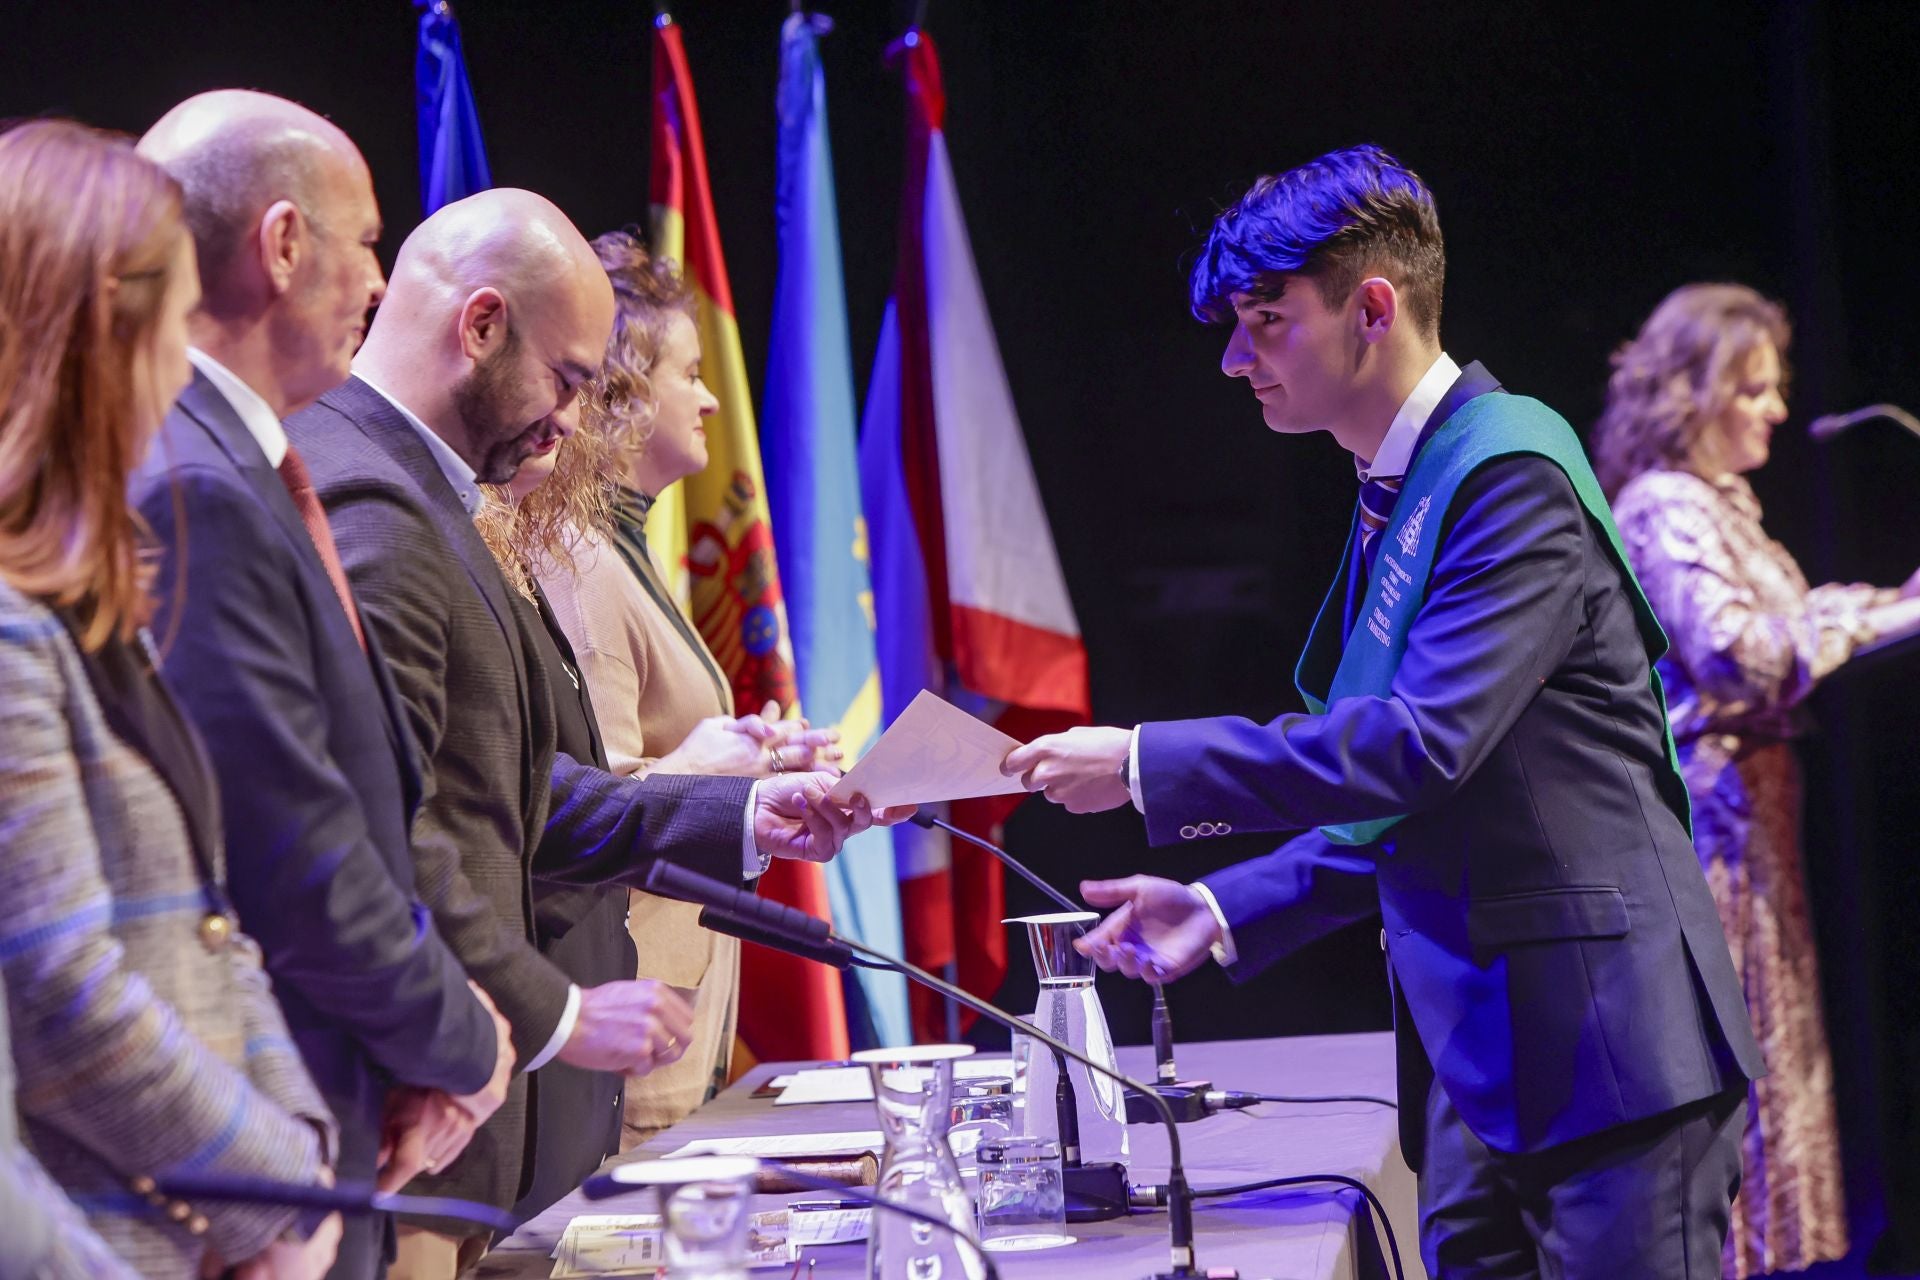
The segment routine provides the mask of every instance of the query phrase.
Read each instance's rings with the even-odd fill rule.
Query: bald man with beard
[[[529,1089],[546,1061],[635,1075],[679,1058],[690,1032],[691,1011],[669,987],[642,979],[579,989],[534,947],[530,877],[562,882],[639,884],[656,858],[737,884],[759,876],[773,855],[824,860],[874,818],[862,801],[845,811],[825,799],[833,777],[803,773],[761,780],[660,775],[620,779],[557,753],[552,678],[536,656],[537,614],[509,587],[472,523],[483,483],[506,483],[535,448],[575,430],[578,390],[599,368],[614,316],[612,289],[589,245],[557,207],[531,192],[497,189],[442,208],[408,237],[350,380],[286,424],[311,467],[370,635],[382,643],[428,766],[427,798],[414,830],[415,865],[438,924],[463,962],[507,1017],[526,1073],[459,1162],[413,1189],[512,1205],[524,1186]],[[431,1219],[403,1231],[397,1275],[447,1277],[471,1267],[486,1243],[463,1224]]]
[[[368,167],[346,134],[305,107],[260,92],[214,91],[180,103],[151,128],[138,149],[178,180],[201,271],[203,306],[190,322],[195,378],[168,416],[130,493],[166,551],[158,590],[163,668],[204,740],[219,781],[228,884],[245,929],[259,941],[292,1034],[341,1129],[335,1176],[343,1183],[402,1185],[425,1167],[450,1162],[506,1097],[513,1063],[511,1037],[417,900],[409,831],[422,789],[403,708],[374,635],[365,635],[319,508],[279,420],[343,381],[384,282],[374,249],[382,230]],[[380,1274],[389,1223],[365,1214],[347,1221],[330,1276],[358,1280]]]

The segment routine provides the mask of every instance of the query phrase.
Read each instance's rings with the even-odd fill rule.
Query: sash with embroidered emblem
[[[1311,712],[1323,715],[1329,703],[1355,696],[1389,697],[1407,640],[1425,596],[1445,516],[1460,484],[1477,468],[1497,458],[1530,453],[1550,460],[1566,474],[1590,520],[1602,533],[1611,558],[1621,573],[1648,656],[1651,687],[1662,714],[1667,762],[1674,775],[1672,790],[1690,827],[1661,681],[1654,664],[1669,644],[1631,570],[1611,512],[1577,437],[1563,418],[1535,399],[1491,392],[1471,399],[1437,427],[1417,452],[1406,475],[1394,511],[1378,537],[1374,563],[1355,606],[1351,630],[1347,630],[1350,582],[1359,533],[1357,512],[1339,573],[1315,620],[1296,670],[1296,685]],[[1321,827],[1334,843],[1356,846],[1375,842],[1405,815]]]

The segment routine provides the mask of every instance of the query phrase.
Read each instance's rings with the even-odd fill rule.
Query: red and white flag
[[[1085,721],[1089,711],[1086,656],[1001,359],[964,223],[943,134],[945,101],[934,43],[924,32],[911,31],[896,48],[905,64],[908,98],[907,158],[894,293],[885,315],[860,437],[862,486],[870,537],[884,714],[890,721],[925,687],[1023,739]],[[990,998],[1007,966],[1000,866],[972,847],[952,848],[945,834],[907,824],[894,829],[908,957],[930,969],[956,965],[962,986]],[[1019,797],[954,803],[952,821],[991,839]],[[916,992],[915,1027],[924,1035],[940,1035],[936,1005]]]

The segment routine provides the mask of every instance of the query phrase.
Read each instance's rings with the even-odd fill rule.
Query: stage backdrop
[[[1049,4],[931,0],[954,130],[950,155],[987,302],[1089,656],[1096,722],[1236,711],[1265,717],[1295,705],[1287,674],[1345,530],[1352,470],[1329,441],[1270,438],[1245,390],[1217,372],[1222,336],[1187,319],[1183,269],[1214,211],[1256,175],[1362,139],[1393,148],[1433,184],[1449,239],[1446,345],[1587,425],[1598,409],[1610,351],[1668,289],[1690,279],[1740,279],[1786,298],[1797,322],[1793,416],[1757,485],[1772,527],[1815,576],[1900,580],[1920,556],[1920,442],[1873,425],[1820,450],[1794,430],[1813,414],[1882,398],[1920,407],[1920,312],[1909,298],[1920,212],[1920,6],[1903,1],[1710,6],[1635,3],[1526,10],[1503,4],[1282,5],[1269,0],[1110,0]],[[301,99],[339,120],[369,155],[389,224],[388,259],[420,209],[413,107],[414,9],[404,0],[93,0],[9,5],[0,37],[0,116],[58,111],[137,132],[185,93],[214,86],[253,85]],[[1888,762],[1912,754],[1916,674],[1892,673],[1824,697],[1810,802],[1834,834],[1809,852],[1823,932],[1849,1163],[1864,1168],[1881,1138],[1862,1088],[1886,1053],[1895,1147],[1913,1152],[1915,1019],[1888,1002],[1920,989],[1920,957],[1902,942],[1911,910],[1915,784]],[[455,0],[494,180],[547,192],[590,234],[647,217],[648,6],[628,0]],[[786,0],[684,0],[676,6],[717,166],[713,175],[752,390],[760,395],[773,293],[777,46]],[[839,22],[822,53],[830,80],[855,387],[865,388],[895,261],[902,85],[880,56],[907,21],[906,0],[821,6]],[[1207,971],[1171,992],[1182,1034],[1217,1036],[1384,1026],[1387,1011],[1375,934],[1360,928],[1315,946],[1238,992]],[[1261,849],[1256,838],[1150,853],[1131,812],[1082,820],[1030,803],[1007,826],[1008,841],[1057,880],[1147,870],[1186,876]],[[1145,1005],[1136,987],[1104,987],[1118,1036],[1143,1038]],[[1032,981],[1016,950],[1005,998],[1030,1002]],[[1009,910],[1038,905],[1012,881]]]

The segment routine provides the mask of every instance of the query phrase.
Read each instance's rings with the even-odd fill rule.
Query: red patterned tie
[[[363,651],[366,646],[360,620],[325,512],[314,488],[304,461],[290,443],[278,472],[317,550],[324,567]]]

